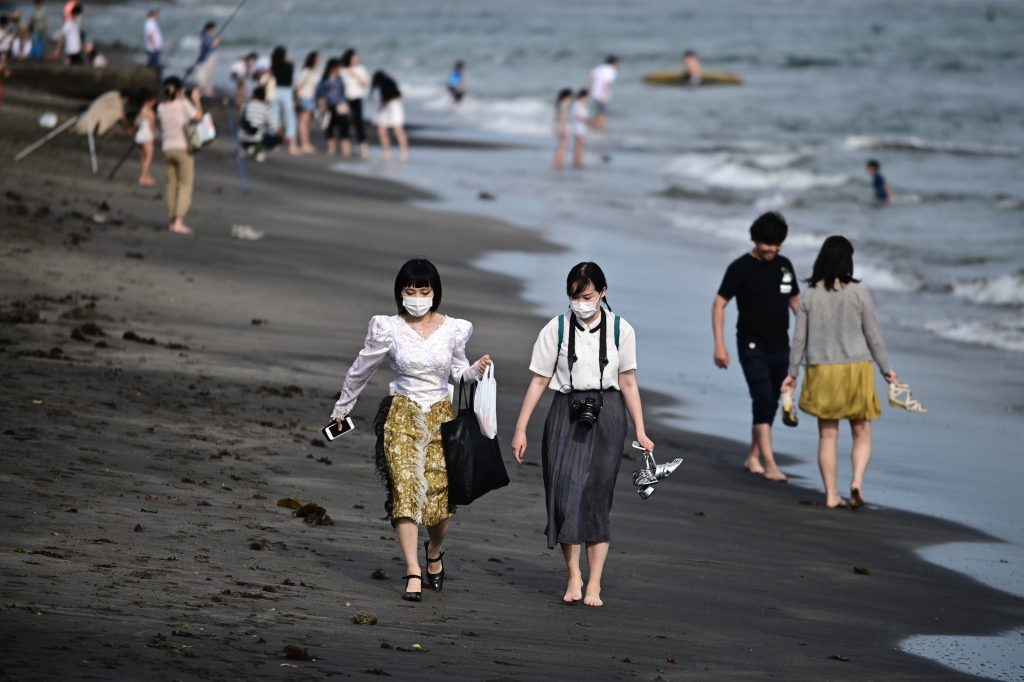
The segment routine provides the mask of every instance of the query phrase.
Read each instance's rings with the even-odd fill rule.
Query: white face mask
[[[586,320],[592,317],[598,310],[598,302],[589,302],[572,300],[570,303],[570,308],[575,315],[581,320]]]
[[[429,312],[433,304],[433,297],[416,297],[403,295],[402,300],[403,306],[408,313],[414,317],[418,318],[423,316]]]

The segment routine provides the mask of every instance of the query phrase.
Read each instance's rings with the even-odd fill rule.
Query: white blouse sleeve
[[[387,356],[390,350],[393,334],[391,326],[386,316],[373,316],[370,321],[367,335],[362,349],[348,371],[339,396],[331,415],[332,419],[344,418],[351,412],[359,395],[369,381],[375,371]]]
[[[623,319],[620,319],[620,336],[618,350],[618,355],[619,373],[637,369],[636,339],[634,330],[630,324]]]
[[[558,359],[558,317],[551,319],[539,333],[533,349],[529,370],[535,374],[546,377],[552,377],[556,370],[556,363]]]
[[[469,321],[460,319],[452,319],[455,324],[451,376],[456,383],[461,379],[468,381],[479,381],[482,375],[475,366],[470,364],[466,355],[466,346],[473,333],[473,326]]]

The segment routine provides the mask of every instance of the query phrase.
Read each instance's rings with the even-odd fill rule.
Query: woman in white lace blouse
[[[375,423],[377,435],[377,467],[389,493],[385,505],[397,535],[406,565],[406,586],[402,598],[408,601],[421,601],[421,583],[438,592],[444,588],[443,544],[454,508],[448,501],[448,483],[439,425],[455,418],[448,390],[449,378],[477,381],[491,361],[487,354],[470,366],[464,350],[474,328],[470,322],[437,313],[442,297],[441,279],[434,265],[424,258],[407,261],[396,276],[394,292],[398,314],[372,316],[363,348],[348,371],[331,417],[339,422],[350,414],[358,397],[377,368],[387,358],[395,374],[389,396],[381,404]],[[421,573],[418,558],[418,527],[421,523],[427,527],[429,539],[425,544],[426,576]]]

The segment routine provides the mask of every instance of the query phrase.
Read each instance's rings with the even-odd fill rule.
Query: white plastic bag
[[[494,363],[492,362],[485,371],[476,388],[474,404],[474,412],[480,425],[481,433],[489,439],[495,438],[497,430],[496,382],[494,376]]]

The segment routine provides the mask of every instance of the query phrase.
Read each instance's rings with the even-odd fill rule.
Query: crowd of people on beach
[[[35,7],[30,17],[24,17],[16,10],[7,15],[0,16],[0,68],[26,61],[56,61],[71,66],[89,66],[100,68],[107,66],[108,60],[99,50],[95,41],[88,38],[84,25],[84,4],[78,0],[70,0],[64,4],[58,31],[51,31],[51,20],[45,0],[35,0]]]

